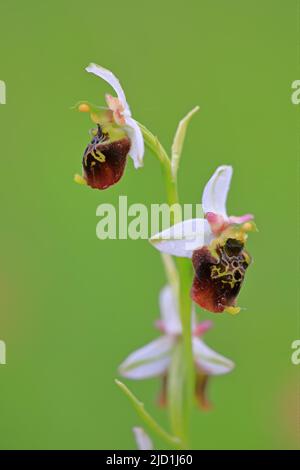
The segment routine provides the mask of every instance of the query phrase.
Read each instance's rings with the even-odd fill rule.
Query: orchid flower
[[[130,155],[134,163],[135,168],[140,168],[143,164],[144,148],[144,142],[142,133],[138,124],[132,117],[130,109],[124,92],[119,81],[112,72],[98,65],[91,63],[86,69],[87,72],[92,73],[103,79],[113,88],[116,93],[116,97],[106,94],[106,98],[107,108],[97,108],[86,102],[81,103],[78,107],[78,111],[89,112],[93,121],[97,124],[97,129],[92,131],[92,140],[85,150],[83,158],[83,177],[76,175],[75,181],[83,184],[87,184],[93,188],[101,189],[105,189],[119,181],[123,174],[126,165],[127,155]]]
[[[235,304],[246,270],[251,261],[250,257],[244,249],[248,231],[254,230],[254,224],[250,222],[253,218],[252,214],[246,214],[242,216],[227,216],[226,201],[232,175],[232,166],[220,166],[213,175],[205,186],[202,198],[202,205],[204,213],[204,218],[185,220],[153,236],[150,241],[158,250],[175,256],[192,258],[195,275],[191,293],[192,299],[203,308],[216,313],[226,311],[233,314],[238,313],[240,309]]]
[[[173,289],[169,285],[162,289],[160,296],[160,305],[161,317],[156,324],[157,328],[162,332],[162,336],[143,347],[130,354],[120,366],[119,371],[121,375],[127,378],[137,380],[155,377],[161,377],[163,380],[163,392],[161,398],[162,404],[165,400],[165,379],[171,362],[173,350],[182,334],[182,329],[175,295],[173,293]],[[231,371],[234,366],[233,362],[217,353],[207,346],[200,337],[213,325],[210,321],[205,321],[197,324],[195,318],[195,313],[193,309],[191,326],[192,330],[192,342],[194,362],[196,371],[196,396],[200,405],[204,408],[208,408],[208,402],[205,396],[205,392],[207,381],[210,376],[225,374]]]

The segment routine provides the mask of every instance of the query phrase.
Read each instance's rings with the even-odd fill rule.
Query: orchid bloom
[[[227,216],[226,201],[232,175],[232,166],[219,166],[206,185],[203,192],[202,203],[204,218],[185,220],[153,236],[150,241],[158,250],[175,256],[192,258],[195,274],[191,294],[193,300],[202,307],[214,313],[220,313],[225,311],[234,315],[241,310],[234,304],[244,278],[245,272],[251,261],[250,257],[244,249],[248,231],[254,230],[254,225],[251,221],[254,217],[250,214],[239,216]]]
[[[126,165],[127,155],[131,157],[134,163],[135,168],[140,168],[143,164],[144,148],[144,142],[142,133],[138,124],[132,117],[130,109],[124,92],[119,81],[112,72],[98,65],[91,63],[86,69],[87,72],[92,73],[103,79],[113,88],[117,95],[117,97],[106,94],[106,101],[108,108],[97,108],[86,102],[82,103],[78,106],[78,110],[84,112],[89,112],[93,121],[97,124],[97,129],[92,131],[92,140],[85,150],[83,158],[83,177],[75,175],[75,181],[82,184],[87,184],[93,188],[101,189],[105,189],[119,181],[123,174]]]
[[[160,400],[162,404],[165,402],[165,379],[171,362],[173,349],[180,338],[182,334],[182,329],[176,299],[172,287],[167,286],[161,290],[160,299],[160,303],[161,319],[155,324],[162,333],[162,336],[143,347],[130,354],[120,366],[119,371],[121,375],[127,378],[137,380],[155,377],[161,377],[163,380],[163,392]],[[217,353],[207,346],[200,338],[212,325],[211,321],[206,321],[197,324],[195,320],[195,313],[193,309],[191,326],[193,335],[192,340],[194,362],[196,370],[196,395],[199,405],[206,409],[210,406],[204,394],[209,376],[226,374],[232,370],[234,366],[233,362]]]

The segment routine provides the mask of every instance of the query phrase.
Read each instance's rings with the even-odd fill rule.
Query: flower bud
[[[86,103],[81,103],[78,107],[78,111],[81,112],[89,112],[91,111],[90,106]]]

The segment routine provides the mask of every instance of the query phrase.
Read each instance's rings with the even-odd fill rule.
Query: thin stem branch
[[[157,436],[161,438],[166,442],[173,447],[178,448],[182,448],[181,445],[180,439],[171,435],[163,429],[145,409],[144,404],[135,397],[135,396],[124,383],[116,379],[114,380],[117,385],[124,393],[129,399],[136,411],[140,418],[144,421],[145,425],[149,427]]]
[[[145,144],[150,149],[153,154],[159,161],[163,168],[164,180],[165,181],[168,204],[172,205],[178,202],[177,181],[173,178],[172,173],[171,161],[166,151],[156,136],[153,135],[146,127],[139,123],[139,125],[142,131]]]

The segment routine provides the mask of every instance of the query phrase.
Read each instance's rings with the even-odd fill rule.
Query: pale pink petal
[[[239,225],[252,220],[254,219],[254,216],[251,214],[246,214],[242,216],[231,216],[228,218],[228,222],[231,224],[237,224]]]
[[[206,333],[209,329],[211,329],[213,325],[213,322],[209,320],[206,320],[202,322],[195,325],[193,329],[193,335],[196,336],[201,336]]]
[[[206,212],[206,218],[208,222],[210,225],[212,232],[217,236],[230,225],[228,221],[228,219],[224,219],[223,215],[216,214],[212,212],[208,212],[207,214]]]

